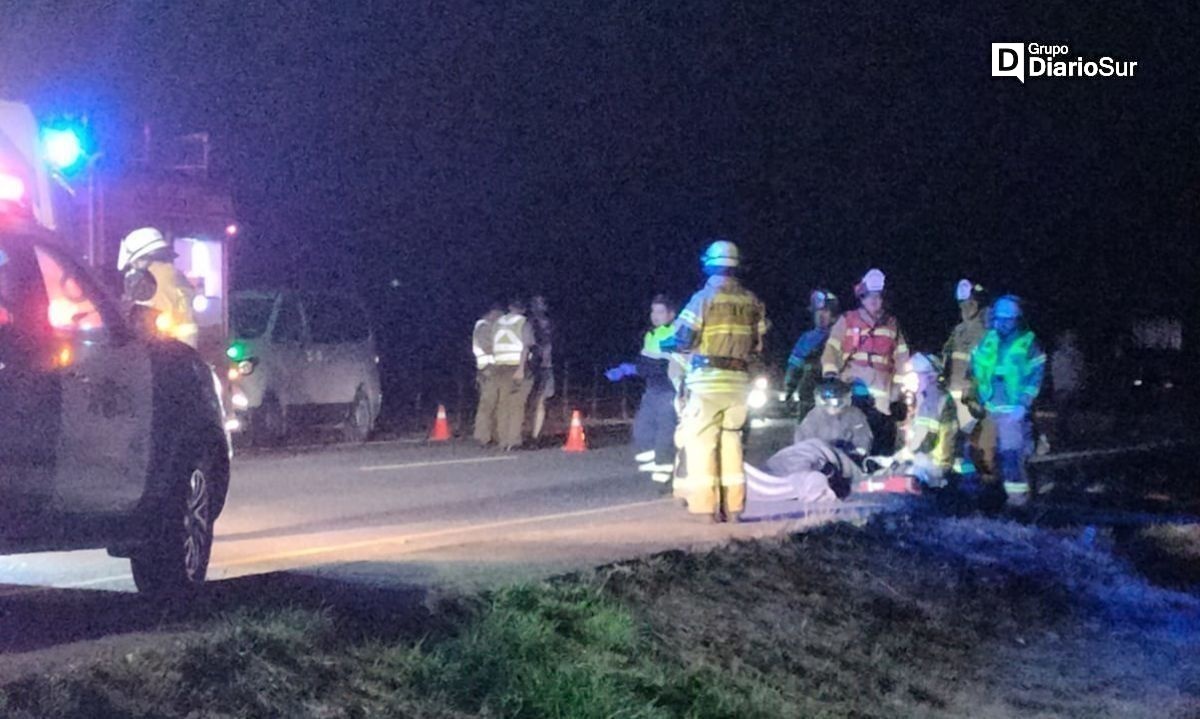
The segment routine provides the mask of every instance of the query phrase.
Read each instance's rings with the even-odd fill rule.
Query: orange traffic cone
[[[563,448],[564,452],[582,452],[587,451],[586,437],[582,422],[580,410],[574,410],[572,414],[567,440]]]
[[[451,439],[451,434],[444,405],[439,404],[437,413],[434,425],[430,435],[429,440],[434,442],[447,441]]]

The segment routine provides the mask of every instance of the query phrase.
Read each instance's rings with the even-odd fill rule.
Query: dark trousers
[[[675,392],[669,391],[648,389],[643,396],[633,424],[633,442],[638,453],[654,449],[656,463],[670,465],[674,463],[675,450],[674,435],[677,424],[677,417],[675,407]]]

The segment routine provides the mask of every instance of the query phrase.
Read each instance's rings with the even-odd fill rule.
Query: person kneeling
[[[746,463],[748,503],[791,501],[806,502],[824,502],[848,497],[852,489],[864,476],[860,464],[866,457],[873,438],[867,419],[861,410],[852,406],[850,387],[840,380],[832,379],[822,383],[815,392],[816,405],[803,420],[795,432],[794,443],[773,455],[766,463],[766,472]]]

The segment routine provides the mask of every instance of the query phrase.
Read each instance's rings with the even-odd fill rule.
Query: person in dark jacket
[[[625,363],[606,372],[607,380],[614,381],[633,376],[641,377],[646,385],[634,422],[632,436],[639,471],[650,473],[653,480],[660,483],[669,483],[674,468],[675,452],[674,436],[677,424],[676,403],[679,381],[683,374],[683,365],[679,358],[661,347],[662,342],[673,336],[677,305],[661,293],[652,299],[650,314],[651,328],[644,335],[641,353],[635,363]]]
[[[814,396],[822,375],[821,358],[832,325],[839,312],[839,299],[829,290],[817,289],[811,293],[808,308],[814,326],[801,335],[789,356],[784,381],[786,399],[797,420],[803,420],[815,406]]]
[[[752,508],[767,503],[794,501],[807,503],[845,499],[852,489],[864,476],[860,465],[865,459],[873,439],[866,415],[852,404],[850,387],[836,378],[821,383],[815,393],[816,406],[796,430],[794,443],[778,452],[767,461],[765,471],[746,463],[748,505]]]

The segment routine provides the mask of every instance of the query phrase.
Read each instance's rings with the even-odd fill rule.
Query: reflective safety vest
[[[995,330],[990,330],[972,354],[972,368],[980,401],[991,411],[1005,411],[1032,401],[1040,391],[1046,358],[1038,346],[1033,331],[1026,331],[1003,347],[999,335]],[[1002,402],[995,395],[995,381],[998,377],[1002,383],[1005,395]]]
[[[895,372],[895,358],[898,346],[899,331],[896,319],[888,314],[879,322],[873,324],[863,311],[855,311],[845,314],[845,333],[840,337],[843,365],[851,364],[891,373]]]
[[[521,356],[526,348],[524,338],[527,319],[524,315],[516,314],[506,314],[497,321],[492,346],[494,363],[499,366],[518,366],[521,361]]]
[[[146,270],[154,277],[156,284],[156,294],[147,302],[141,303],[157,311],[156,327],[161,334],[178,340],[196,349],[198,342],[198,330],[193,307],[194,290],[187,278],[173,265],[167,262],[151,262]]]
[[[650,360],[667,362],[666,371],[669,379],[677,391],[689,367],[685,356],[678,353],[664,351],[661,347],[662,343],[672,339],[675,333],[674,325],[668,324],[650,330],[645,333],[641,356]]]
[[[472,340],[474,356],[476,360],[477,370],[483,370],[494,364],[495,360],[493,352],[493,347],[495,328],[494,323],[486,319],[480,319],[475,323]]]

